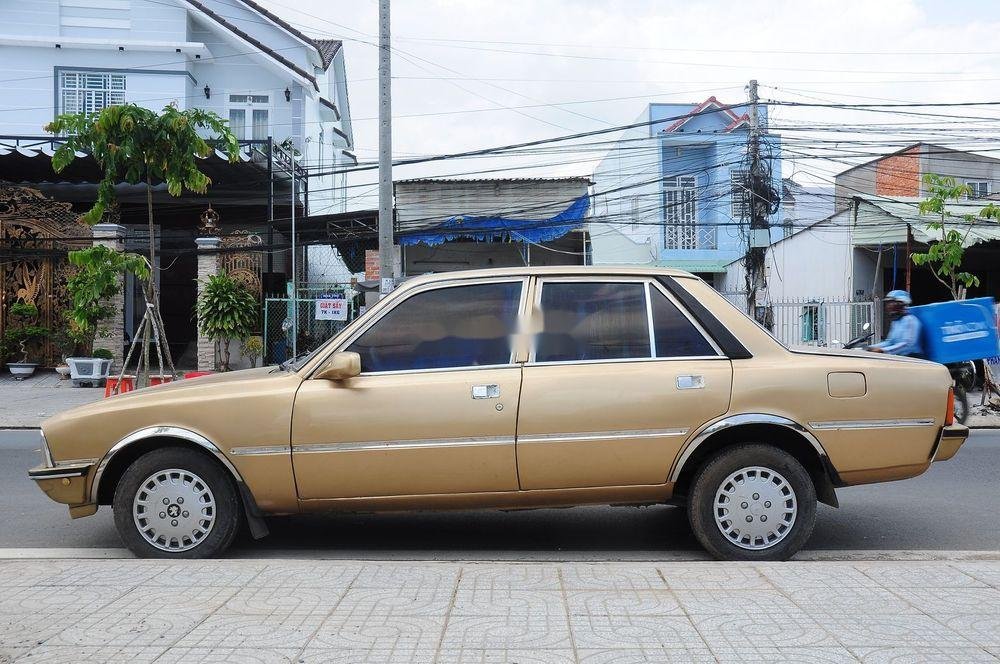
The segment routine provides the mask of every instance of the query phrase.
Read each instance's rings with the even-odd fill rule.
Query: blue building
[[[674,267],[698,273],[711,283],[720,282],[728,264],[744,255],[749,244],[749,193],[747,185],[749,128],[749,105],[729,107],[712,97],[699,104],[649,104],[636,122],[639,126],[625,131],[598,166],[594,174],[592,216],[589,223],[590,259],[593,264],[629,264]],[[758,107],[762,129],[761,152],[775,192],[781,193],[780,138],[767,132],[767,106]],[[771,216],[772,226],[780,226],[780,209]],[[782,234],[777,227],[773,232],[774,240]]]

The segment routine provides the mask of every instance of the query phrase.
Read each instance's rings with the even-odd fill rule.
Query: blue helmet
[[[899,301],[906,306],[912,305],[912,300],[910,294],[904,290],[892,290],[885,295],[886,299]]]

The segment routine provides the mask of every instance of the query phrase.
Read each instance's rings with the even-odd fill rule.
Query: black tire
[[[955,419],[960,423],[964,425],[968,418],[969,410],[968,395],[965,387],[959,383],[954,388],[954,413]]]
[[[815,524],[817,501],[815,487],[809,473],[793,456],[773,446],[761,444],[744,444],[722,449],[701,467],[693,480],[687,506],[689,520],[696,538],[711,555],[720,560],[737,560],[760,561],[787,560],[803,547],[810,536]],[[781,492],[787,486],[793,494],[795,512],[790,524],[780,534],[774,534],[774,544],[768,544],[765,538],[738,545],[737,539],[745,536],[736,527],[735,521],[724,521],[736,538],[728,537],[716,521],[716,496],[731,475],[750,467],[758,467],[781,476],[785,481],[781,487],[776,485],[773,491]],[[764,502],[765,496],[755,493],[745,497],[746,501],[740,501],[739,506],[747,505],[756,516],[747,513],[745,518],[767,519],[764,505],[771,516],[771,523],[781,523],[788,515],[777,515],[772,509],[773,501]],[[720,519],[732,515],[726,508],[721,508]],[[764,473],[753,475],[755,480],[760,479]],[[739,485],[733,483],[734,491],[739,491]],[[772,491],[771,487],[765,483],[766,491]],[[761,547],[756,549],[746,548],[753,545]],[[759,503],[752,496],[760,496]],[[782,506],[775,506],[774,510],[780,510]],[[787,502],[787,494],[782,494]]]
[[[116,527],[123,542],[136,556],[143,558],[167,558],[190,559],[213,557],[225,551],[235,538],[242,521],[242,506],[234,481],[220,464],[210,457],[197,451],[176,447],[170,447],[147,452],[128,467],[116,487],[113,500],[113,508]],[[146,496],[153,496],[148,483],[155,475],[160,474],[158,479],[167,477],[170,470],[178,470],[191,475],[176,476],[181,485],[187,481],[192,491],[201,491],[203,496],[210,496],[213,500],[200,509],[211,516],[210,525],[199,540],[193,534],[188,542],[174,537],[170,542],[162,541],[160,549],[144,536],[133,512],[133,508],[137,493],[143,490]],[[171,503],[160,512],[143,512],[149,514],[150,533],[155,533],[159,517],[164,519],[164,531],[170,522],[170,515],[165,510],[182,510],[199,501],[191,498],[186,505]],[[208,521],[192,517],[192,522],[203,528]],[[157,487],[158,491],[169,492],[170,487]],[[195,477],[201,482],[190,482],[190,477]],[[190,516],[190,511],[184,511],[182,516]],[[168,550],[176,542],[175,550]]]

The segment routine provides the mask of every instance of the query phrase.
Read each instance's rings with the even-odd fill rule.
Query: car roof
[[[568,276],[669,276],[687,278],[695,278],[691,273],[679,269],[651,267],[602,266],[527,266],[523,267],[494,268],[454,271],[426,274],[406,279],[405,285],[460,279],[489,277],[548,276],[558,275]]]

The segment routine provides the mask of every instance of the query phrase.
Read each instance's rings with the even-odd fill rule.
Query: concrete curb
[[[623,558],[614,556],[582,559],[570,557],[513,558],[501,556],[489,558],[449,558],[433,559],[386,555],[355,555],[340,557],[328,551],[318,550],[274,550],[246,552],[253,555],[243,557],[238,555],[202,562],[242,562],[288,560],[340,563],[433,564],[471,564],[494,563],[525,565],[536,564],[607,564],[716,562],[701,550],[666,552],[660,555],[637,558]],[[799,552],[790,562],[941,562],[1000,561],[1000,550],[970,551],[928,550],[816,550]],[[27,548],[0,548],[0,560],[105,560],[124,559],[139,560],[125,548]]]

